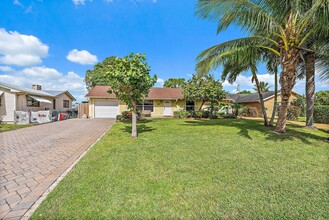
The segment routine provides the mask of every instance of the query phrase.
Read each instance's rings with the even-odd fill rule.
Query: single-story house
[[[41,85],[32,85],[32,89],[22,87],[2,82],[0,82],[0,116],[3,122],[14,122],[14,111],[28,111],[55,110],[66,111],[72,108],[72,102],[76,100],[68,91],[62,91],[42,90]]]
[[[242,105],[252,107],[256,107],[258,112],[258,116],[261,117],[262,115],[262,110],[260,101],[258,93],[256,92],[257,93],[247,94],[227,94],[226,98],[222,100],[222,103],[238,103]],[[270,91],[268,92],[262,92],[263,97],[266,110],[268,116],[270,116],[272,113],[274,105],[274,91]],[[298,96],[302,96],[295,92],[292,92],[292,94],[290,98],[290,102],[291,101],[295,100]],[[277,102],[280,103],[281,101],[281,97],[279,92]]]
[[[201,101],[185,101],[182,88],[151,88],[149,93],[142,104],[140,102],[137,108],[142,111],[151,111],[151,117],[167,117],[173,116],[173,112],[185,109],[190,110],[197,108],[201,105]],[[123,102],[117,99],[114,93],[110,94],[107,91],[111,88],[108,86],[97,86],[90,90],[90,92],[86,96],[89,100],[89,113],[91,118],[114,118],[122,112],[127,110],[127,105]]]
[[[149,93],[145,100],[137,106],[140,111],[151,111],[151,117],[167,117],[173,116],[173,111],[199,109],[202,102],[201,100],[189,101],[184,99],[183,90],[182,88],[151,88]],[[114,93],[111,94],[107,91],[111,88],[108,86],[97,86],[92,88],[86,96],[89,100],[89,113],[91,118],[114,118],[118,115],[127,110],[127,106],[124,102],[117,99]],[[239,103],[248,106],[257,108],[260,117],[262,114],[258,94],[255,93],[251,94],[228,94],[226,98],[221,103]],[[274,92],[264,92],[263,94],[268,114],[271,114],[274,104]],[[202,108],[206,108],[209,107],[209,103],[205,103]],[[297,94],[293,92],[292,99],[295,99]],[[278,96],[278,103],[282,99]]]

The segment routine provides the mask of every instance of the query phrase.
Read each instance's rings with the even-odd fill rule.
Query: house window
[[[56,99],[53,99],[53,108],[55,111],[56,107]]]
[[[144,100],[144,102],[138,103],[136,107],[138,108],[136,109],[142,111],[145,110],[151,110],[149,111],[154,112],[154,101],[152,100]]]
[[[195,105],[194,101],[186,101],[186,110],[189,111],[194,111],[195,107]]]
[[[28,96],[27,97],[27,106],[30,107],[40,107],[40,102]]]
[[[154,101],[152,100],[145,100],[144,103],[144,110],[150,110],[152,113],[154,110]]]
[[[69,108],[69,100],[63,100],[63,108]]]

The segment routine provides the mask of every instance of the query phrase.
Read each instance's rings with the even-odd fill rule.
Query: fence
[[[78,118],[88,118],[90,117],[89,112],[89,103],[79,103],[78,106]]]

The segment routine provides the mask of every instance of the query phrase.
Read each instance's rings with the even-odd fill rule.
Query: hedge
[[[319,105],[314,107],[314,122],[318,123],[322,123],[329,124],[329,105]]]

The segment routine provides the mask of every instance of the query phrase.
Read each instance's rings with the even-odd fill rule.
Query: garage
[[[116,118],[116,117],[119,113],[119,109],[118,102],[114,101],[102,100],[95,100],[94,107],[95,105],[95,118]]]

